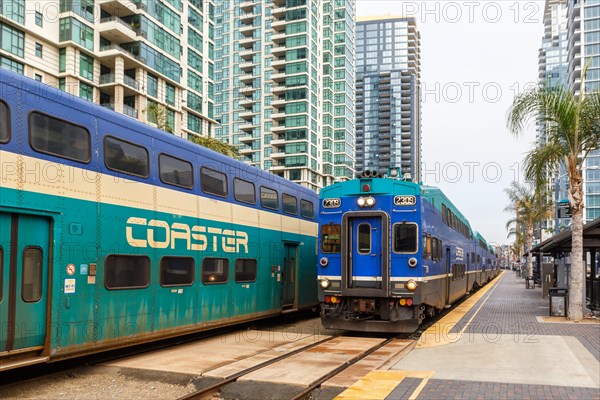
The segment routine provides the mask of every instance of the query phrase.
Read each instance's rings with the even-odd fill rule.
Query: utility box
[[[553,287],[554,281],[554,264],[550,263],[543,263],[541,271],[542,289],[542,298],[544,299],[548,298],[549,287]]]

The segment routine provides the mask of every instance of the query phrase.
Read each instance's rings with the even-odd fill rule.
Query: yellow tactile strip
[[[498,283],[503,277],[503,271],[500,276],[491,283],[483,287],[472,296],[456,307],[452,311],[428,328],[421,336],[415,348],[425,348],[441,346],[456,342],[460,339],[467,328],[489,297],[485,299],[460,332],[456,333],[451,333],[452,330],[463,318],[488,292],[492,291],[496,288]]]
[[[426,385],[428,381],[433,375],[434,371],[411,371],[407,370],[389,371],[384,371],[376,370],[369,373],[335,398],[335,400],[383,400],[406,378],[413,378],[422,379],[422,381],[409,397],[409,399],[415,399]]]

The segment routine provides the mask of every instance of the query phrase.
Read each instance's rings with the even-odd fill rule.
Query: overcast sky
[[[516,93],[538,80],[538,52],[543,34],[544,1],[397,1],[357,0],[357,16],[414,16],[421,34],[422,142],[423,182],[440,188],[469,220],[473,229],[478,231],[490,242],[501,244],[513,242],[506,238],[505,223],[511,216],[503,211],[508,202],[503,190],[515,179],[522,179],[520,171],[524,155],[530,148],[535,136],[533,127],[519,139],[514,138],[506,128],[506,115]]]

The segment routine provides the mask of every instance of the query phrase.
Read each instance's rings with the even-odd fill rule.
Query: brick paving
[[[571,336],[576,337],[588,351],[600,361],[600,324],[568,323],[539,323],[536,317],[549,315],[549,299],[542,299],[541,288],[531,289],[525,289],[525,284],[523,278],[516,278],[514,273],[507,271],[487,300],[485,304],[473,320],[465,332],[483,334],[495,338],[499,335],[526,335],[524,340],[535,340],[536,335]],[[480,300],[484,302],[488,295]],[[467,316],[460,323],[464,323]],[[479,308],[477,304],[474,309]]]
[[[490,399],[503,400],[523,399],[540,400],[589,400],[600,399],[600,389],[539,385],[532,385],[501,383],[462,381],[451,381],[447,380],[431,379],[416,399],[419,400],[450,400],[454,399],[459,400],[486,400]],[[389,396],[385,399],[405,399],[409,396],[399,397],[393,397]]]
[[[540,288],[526,290],[524,280],[507,271],[493,291],[485,295],[463,318],[451,332],[460,332],[474,315],[476,316],[464,332],[467,333],[488,335],[491,340],[496,340],[499,335],[514,335],[525,341],[535,341],[537,335],[570,336],[577,338],[590,353],[600,362],[600,324],[566,323],[539,323],[536,317],[549,315],[549,299],[542,299]],[[419,395],[417,400],[458,399],[491,399],[572,400],[600,400],[600,388],[592,388],[486,382],[434,379],[430,379]],[[400,390],[391,394],[387,399],[403,399],[409,397]],[[480,305],[485,302],[484,306],[477,312]],[[544,366],[531,366],[535,368]]]

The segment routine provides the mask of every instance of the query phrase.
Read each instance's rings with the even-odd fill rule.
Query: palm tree
[[[584,210],[582,167],[589,153],[598,147],[600,136],[600,90],[596,90],[577,97],[564,87],[549,89],[542,85],[517,96],[508,112],[507,125],[511,132],[517,136],[521,134],[526,126],[539,119],[545,126],[546,141],[540,141],[527,155],[525,161],[525,174],[527,179],[535,179],[543,176],[548,168],[555,168],[563,161],[568,173],[569,181],[568,197],[572,213],[572,235],[568,317],[575,321],[583,319],[583,227],[583,208]],[[584,79],[581,86],[586,88]]]
[[[239,153],[239,152],[237,147],[221,141],[215,138],[211,137],[198,136],[194,135],[189,135],[188,139],[194,143],[208,148],[212,150],[231,157],[236,159]]]
[[[507,229],[511,228],[511,226],[516,225],[514,228],[509,230],[509,234],[521,235],[524,239],[525,248],[529,251],[527,259],[527,276],[533,276],[533,259],[530,251],[533,246],[534,234],[534,227],[536,222],[551,215],[552,208],[551,204],[546,201],[545,190],[545,184],[540,182],[534,187],[531,185],[522,185],[517,182],[513,182],[505,191],[509,198],[510,204],[504,209],[514,213],[515,217],[507,222]]]

